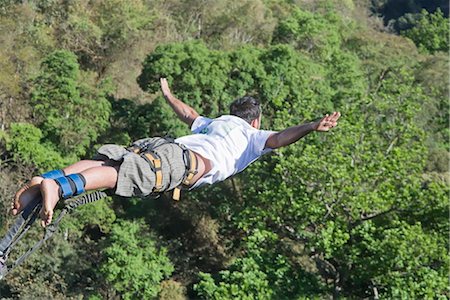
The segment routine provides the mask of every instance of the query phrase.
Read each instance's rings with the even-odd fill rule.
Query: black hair
[[[230,108],[230,114],[239,117],[243,119],[247,122],[250,123],[254,120],[260,116],[261,112],[260,102],[256,99],[250,96],[244,96],[244,97],[237,99],[231,103]]]

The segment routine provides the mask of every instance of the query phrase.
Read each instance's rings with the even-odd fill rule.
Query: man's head
[[[230,114],[239,117],[243,119],[255,128],[259,129],[261,116],[261,109],[260,104],[258,100],[250,96],[245,96],[235,100],[230,106]]]

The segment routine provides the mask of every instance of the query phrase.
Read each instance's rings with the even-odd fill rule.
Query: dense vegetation
[[[343,113],[339,126],[330,134],[311,134],[298,143],[265,156],[241,174],[218,185],[183,194],[182,201],[175,203],[167,195],[156,199],[127,199],[116,197],[80,208],[64,222],[56,238],[0,283],[0,299],[322,299],[326,298],[449,299],[448,213],[449,175],[448,4],[429,6],[423,1],[408,1],[409,6],[396,6],[394,1],[210,0],[97,0],[93,1],[35,0],[5,0],[0,2],[0,153],[0,234],[4,233],[14,219],[7,213],[15,190],[33,174],[60,167],[93,154],[100,143],[127,144],[135,139],[157,135],[179,136],[190,132],[176,117],[159,93],[159,77],[167,77],[174,93],[200,113],[212,117],[227,113],[229,102],[248,93],[259,98],[263,105],[263,128],[277,130],[314,119],[333,110]],[[23,250],[43,233],[37,225],[17,250]]]

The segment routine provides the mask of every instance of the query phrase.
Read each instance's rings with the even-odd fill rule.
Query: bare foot
[[[40,185],[40,189],[43,199],[43,204],[42,209],[40,214],[42,219],[41,224],[44,227],[50,224],[52,220],[53,215],[53,211],[60,197],[59,194],[59,185],[52,179],[44,179]]]
[[[40,191],[40,187],[39,186],[43,179],[42,177],[37,176],[33,177],[31,181],[23,186],[20,190],[16,192],[12,206],[12,215],[16,215],[22,211],[35,197],[39,195]]]

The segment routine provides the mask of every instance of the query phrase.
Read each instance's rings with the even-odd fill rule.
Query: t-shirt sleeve
[[[273,150],[274,149],[269,148],[265,148],[265,146],[267,139],[273,134],[277,132],[275,131],[261,130],[257,130],[252,136],[252,140],[253,150],[254,154],[260,156],[269,152]]]
[[[194,133],[198,133],[210,123],[213,120],[206,117],[200,116],[198,116],[194,121],[191,126],[191,131]]]

